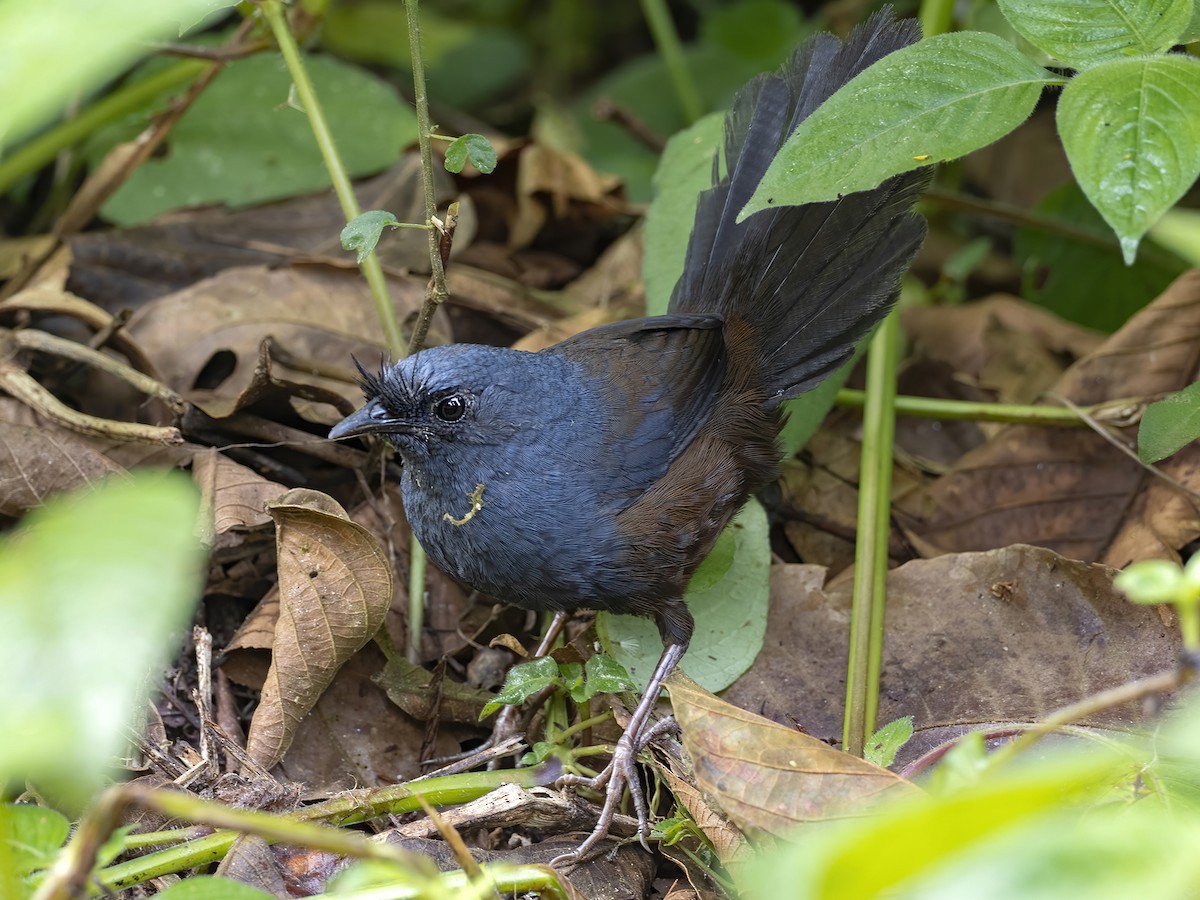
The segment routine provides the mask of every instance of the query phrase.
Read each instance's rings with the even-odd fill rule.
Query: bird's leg
[[[686,649],[686,644],[670,642],[665,645],[664,651],[641,699],[614,750],[612,762],[594,778],[566,774],[558,780],[557,787],[584,786],[592,790],[605,789],[605,802],[594,830],[575,852],[556,857],[551,865],[572,863],[584,860],[607,835],[625,788],[629,788],[637,817],[639,838],[644,843],[649,832],[648,811],[635,766],[637,754],[644,748],[654,729],[650,724],[650,716],[662,690],[663,682],[675,667]]]
[[[511,704],[503,707],[498,714],[494,724],[492,734],[485,746],[493,746],[518,733],[523,704]],[[535,659],[548,655],[555,641],[559,636],[570,617],[569,613],[560,611],[556,613],[534,653],[532,658]]]

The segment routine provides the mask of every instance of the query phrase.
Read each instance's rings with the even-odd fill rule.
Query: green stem
[[[945,33],[951,29],[952,24],[953,0],[921,0],[919,16],[925,38]]]
[[[1079,411],[1064,407],[982,403],[910,396],[897,396],[895,402],[895,414],[945,420],[959,420],[1016,424],[1037,424],[1063,426],[1083,426],[1087,424]],[[867,392],[844,388],[837,393],[836,405],[847,408],[863,408],[867,401]],[[1093,417],[1104,409],[1118,408],[1122,406],[1122,400],[1080,409]],[[1133,398],[1124,403],[1129,406],[1138,402]]]
[[[314,87],[305,67],[299,49],[287,23],[280,0],[263,0],[261,6],[291,76],[304,111],[308,118],[343,213],[347,221],[357,217],[361,212],[351,181],[338,153]],[[378,256],[373,251],[366,256],[360,267],[369,287],[389,350],[396,356],[402,355],[404,345],[403,337]]]
[[[642,11],[658,51],[667,69],[686,119],[689,124],[700,118],[704,111],[697,89],[683,54],[683,49],[666,4],[663,0],[641,0]]]
[[[18,179],[37,171],[51,161],[61,151],[78,143],[104,125],[142,109],[160,94],[192,81],[213,64],[203,60],[185,60],[177,63],[157,74],[131,83],[92,104],[76,117],[61,123],[17,149],[10,155],[0,160],[0,194],[5,193]]]
[[[887,571],[891,481],[895,419],[894,406],[899,337],[898,315],[893,311],[881,324],[869,347],[867,375],[867,402],[864,410],[862,459],[846,703],[843,739],[845,751],[861,757],[866,742],[874,728],[877,715]]]
[[[427,559],[419,543],[414,536],[411,542],[410,555],[408,624],[406,638],[406,658],[410,664],[419,665],[421,661],[421,649],[424,613],[426,566]]]
[[[404,0],[409,37],[411,63],[413,72],[414,104],[417,122],[419,152],[421,161],[422,183],[426,224],[432,226],[437,212],[430,136],[432,131],[429,114],[427,89],[424,69],[419,17],[418,0]],[[440,245],[441,233],[437,227],[430,227],[428,237],[431,272],[431,287],[408,346],[409,354],[418,351],[423,345],[432,316],[448,296]]]
[[[192,805],[172,813],[183,819],[239,830],[225,830],[103,869],[96,876],[105,889],[116,891],[167,874],[185,871],[223,858],[241,831],[255,833],[274,840],[284,840],[301,845],[329,848],[331,829],[324,828],[314,831],[313,821],[335,826],[353,824],[383,815],[413,812],[421,809],[418,795],[434,806],[448,806],[469,802],[506,783],[516,783],[527,787],[549,783],[548,769],[538,768],[446,776],[377,790],[348,792],[325,802],[304,808],[288,816],[277,816],[254,812],[251,817],[217,821],[213,816],[232,811],[221,805],[212,810],[206,805]],[[177,795],[194,804],[205,803],[185,795]]]

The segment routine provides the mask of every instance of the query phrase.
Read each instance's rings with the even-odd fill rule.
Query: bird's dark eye
[[[457,394],[448,396],[437,402],[434,411],[438,418],[446,422],[457,422],[466,414],[467,404],[463,397]]]

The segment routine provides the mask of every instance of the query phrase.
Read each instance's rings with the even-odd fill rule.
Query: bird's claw
[[[605,790],[605,801],[594,829],[575,851],[558,856],[551,861],[552,866],[571,865],[586,860],[607,836],[625,790],[628,786],[638,823],[638,838],[643,847],[649,851],[647,840],[650,831],[648,809],[636,767],[636,756],[644,743],[627,731],[618,742],[609,765],[593,778],[565,774],[556,783],[556,787],[581,786],[594,791]]]

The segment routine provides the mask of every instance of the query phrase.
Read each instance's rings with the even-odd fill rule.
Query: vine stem
[[[349,221],[359,215],[361,211],[348,174],[342,162],[312,82],[308,75],[298,46],[288,26],[280,0],[262,0],[260,7],[271,29],[294,84],[297,96],[308,119],[345,218]],[[405,345],[380,262],[373,250],[364,259],[360,267],[369,287],[389,350],[395,356],[401,356]]]
[[[441,250],[442,223],[438,222],[434,183],[431,141],[432,128],[430,121],[420,31],[418,0],[405,0],[414,90],[414,104],[418,129],[418,144],[421,163],[423,193],[425,209],[425,224],[430,226],[428,235],[431,278],[425,301],[408,347],[408,353],[416,352],[422,347],[432,316],[448,296],[444,265]]]

